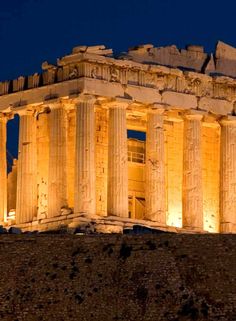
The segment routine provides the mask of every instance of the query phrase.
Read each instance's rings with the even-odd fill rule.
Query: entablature
[[[108,99],[119,97],[127,99],[134,103],[146,105],[157,103],[165,104],[170,109],[193,109],[206,111],[221,115],[234,115],[234,106],[236,99],[236,80],[226,76],[211,76],[199,72],[189,71],[185,71],[175,68],[164,66],[137,62],[126,59],[117,59],[111,57],[112,51],[102,46],[95,46],[91,47],[83,46],[74,48],[73,53],[58,60],[56,65],[49,64],[46,62],[42,64],[43,72],[41,75],[37,73],[28,77],[19,77],[17,80],[0,82],[0,111],[17,113],[18,108],[26,108],[27,105],[38,104],[43,104],[56,99],[69,99],[77,96],[82,93],[89,94]]]

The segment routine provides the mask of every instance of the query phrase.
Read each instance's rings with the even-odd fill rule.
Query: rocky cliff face
[[[133,236],[111,235],[73,236],[69,235],[11,235],[1,236],[0,243],[0,320],[23,321],[55,320],[59,321],[76,320],[85,321],[94,320],[101,321],[122,320],[126,321],[139,320],[169,320],[173,321],[188,320],[236,320],[236,290],[235,286],[236,274],[236,238],[232,235],[191,235],[164,233],[166,234]]]

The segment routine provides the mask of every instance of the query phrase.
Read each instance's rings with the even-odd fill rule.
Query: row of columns
[[[95,98],[88,95],[78,99],[76,105],[76,135],[75,176],[75,188],[74,213],[82,213],[95,214],[96,208],[95,202],[96,198],[95,179],[95,117],[94,108]],[[18,166],[17,189],[16,224],[30,222],[37,218],[37,183],[36,179],[37,175],[36,156],[36,118],[32,112],[21,112],[20,118]],[[66,137],[67,133],[66,111],[62,103],[49,104],[51,111],[49,115],[49,166],[48,189],[48,219],[60,215],[62,207],[67,207],[67,189],[66,160],[71,155],[67,155]]]
[[[86,213],[91,215],[96,213],[95,154],[95,114],[94,110],[95,98],[89,95],[78,98],[76,105],[76,130],[75,167],[75,188],[74,213]],[[128,213],[128,175],[127,142],[126,111],[127,103],[121,102],[110,103],[109,122],[108,189],[107,201],[108,205],[108,214],[123,217],[127,217]],[[31,221],[37,218],[37,207],[36,176],[37,171],[36,164],[36,120],[32,113],[20,113],[19,161],[18,166],[16,221],[17,224]],[[66,157],[69,157],[66,152],[66,131],[65,110],[60,102],[52,105],[49,117],[49,168],[48,191],[48,217],[50,218],[59,215],[61,208],[67,206],[66,193]]]
[[[202,134],[202,123],[203,115],[196,112],[184,115],[183,150],[183,175],[182,198],[183,211],[182,215],[183,219],[183,228],[203,230],[203,190],[202,167],[202,144],[201,140]],[[146,176],[145,189],[146,211],[146,218],[165,224],[166,220],[165,214],[166,212],[165,197],[166,193],[165,184],[164,155],[164,139],[163,114],[164,110],[160,109],[154,110],[150,109],[148,112],[147,121],[146,156]],[[221,131],[220,172],[220,229],[221,232],[236,232],[236,118],[230,116],[220,121],[221,127]]]
[[[88,95],[80,96],[76,104],[76,125],[75,188],[74,213],[82,213],[95,214],[96,210],[95,163],[95,114],[94,109],[95,97]],[[128,175],[127,142],[126,109],[128,105],[127,101],[121,99],[108,104],[109,110],[108,182],[107,209],[109,215],[116,215],[122,217],[128,217]],[[195,113],[184,116],[183,182],[183,226],[192,229],[203,229],[203,215],[201,138],[202,120],[203,115]],[[165,224],[166,220],[166,205],[164,133],[164,108],[150,108],[147,112],[146,165],[145,199],[146,203],[146,211],[145,218]],[[36,177],[37,169],[36,118],[33,112],[22,111],[20,115],[19,152],[17,187],[16,224],[32,221],[37,218],[37,181]],[[57,103],[52,106],[49,116],[49,136],[50,140],[48,199],[48,217],[58,216],[62,207],[67,206],[66,191],[66,157],[68,157],[66,149],[66,111],[61,103]],[[220,207],[222,227],[223,231],[228,231],[232,212],[236,212],[236,120],[228,118],[222,121],[221,146],[221,174]],[[6,163],[4,163],[6,147],[6,121],[4,117],[0,117],[0,173],[2,178],[0,182],[0,206],[1,220],[4,221],[6,217],[6,173]]]

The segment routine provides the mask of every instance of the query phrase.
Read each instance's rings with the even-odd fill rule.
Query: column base
[[[164,222],[166,221],[162,222],[157,219],[144,216],[143,220],[146,221],[150,222],[153,223],[151,222],[159,224],[161,226],[167,226],[166,222]]]
[[[236,223],[226,222],[221,222],[220,225],[220,233],[236,233]]]
[[[203,227],[199,227],[187,226],[183,225],[182,229],[189,231],[202,232],[207,233],[207,231],[204,231]]]

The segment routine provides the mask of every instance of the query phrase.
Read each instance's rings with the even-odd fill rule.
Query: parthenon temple
[[[148,44],[131,48],[126,52],[116,55],[104,46],[77,46],[70,54],[58,59],[54,65],[45,61],[42,65],[42,72],[0,83],[0,223],[5,227],[16,226],[25,231],[47,230],[63,226],[77,226],[87,222],[94,223],[98,231],[117,232],[136,223],[169,231],[196,233],[236,233],[236,49],[219,41],[213,54],[204,53],[204,47],[192,45],[180,50],[176,46],[158,47]],[[7,124],[15,117],[19,119],[19,138],[18,159],[14,161],[11,171],[7,171]]]

